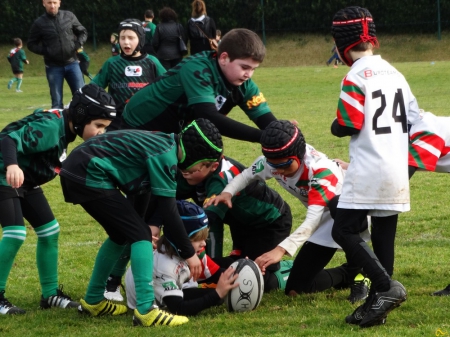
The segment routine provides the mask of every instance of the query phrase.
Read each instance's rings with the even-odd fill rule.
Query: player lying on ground
[[[205,254],[206,239],[208,235],[208,219],[202,208],[192,203],[182,200],[177,200],[177,207],[187,233],[194,249],[202,261],[202,273],[197,282],[216,283],[216,288],[198,288],[198,283],[190,279],[189,267],[186,261],[177,254],[176,248],[163,234],[158,241],[157,248],[153,253],[154,262],[153,267],[153,282],[155,291],[156,303],[160,306],[165,306],[170,313],[190,316],[195,315],[206,309],[223,303],[223,299],[231,289],[236,288],[239,284],[234,282],[239,274],[233,275],[234,269],[230,267],[226,270],[222,269]],[[128,307],[132,309],[136,308],[136,294],[131,266],[126,272],[125,281]]]

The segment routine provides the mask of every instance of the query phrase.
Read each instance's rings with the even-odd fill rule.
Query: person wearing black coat
[[[190,54],[192,55],[198,53],[202,51],[206,51],[211,50],[209,39],[216,39],[216,26],[215,21],[211,17],[207,15],[206,10],[206,6],[203,0],[194,0],[192,3],[192,16],[187,25],[187,34],[190,46]]]
[[[155,33],[153,37],[152,44],[158,59],[163,66],[168,70],[178,64],[182,60],[183,56],[179,48],[180,36],[186,45],[187,41],[186,36],[183,26],[177,22],[177,15],[175,11],[168,7],[164,7],[159,12],[160,23],[157,25]]]
[[[71,11],[59,10],[60,4],[60,0],[43,0],[43,5],[46,11],[44,14],[35,20],[30,30],[27,46],[30,51],[44,57],[45,68],[50,90],[52,108],[61,109],[64,107],[63,102],[63,84],[65,78],[73,94],[84,85],[83,76],[78,63],[77,50],[86,42],[88,34],[86,28],[82,26],[76,17]]]

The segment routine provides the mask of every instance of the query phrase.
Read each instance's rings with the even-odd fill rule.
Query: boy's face
[[[189,185],[196,185],[202,182],[214,172],[218,168],[219,164],[218,162],[210,163],[206,162],[202,162],[195,165],[187,170],[181,170],[183,177]]]
[[[44,6],[47,13],[54,16],[57,14],[60,6],[60,0],[43,0],[43,6]]]
[[[191,243],[196,253],[198,254],[202,248],[206,246],[206,244],[205,240],[200,240],[202,241],[191,241]]]
[[[293,177],[300,167],[300,163],[299,159],[295,156],[291,156],[293,157],[289,157],[273,159],[266,158],[267,163],[271,169],[276,171],[279,175],[282,175],[286,177]]]
[[[219,64],[223,73],[228,81],[235,86],[239,86],[252,77],[254,70],[258,67],[260,63],[256,61],[251,58],[241,59],[235,59],[234,61],[230,61],[227,53],[223,52],[219,57]]]
[[[103,134],[105,131],[106,127],[110,125],[111,121],[106,119],[95,119],[97,120],[92,120],[90,123],[85,125],[83,132],[83,140],[85,141],[96,135]]]
[[[116,36],[112,35],[110,37],[110,43],[113,43],[111,44],[116,43]]]
[[[119,35],[119,42],[121,49],[125,55],[130,56],[132,56],[139,43],[139,39],[137,35],[134,31],[130,30],[122,30]],[[137,53],[133,56],[139,56],[140,54],[141,53]]]

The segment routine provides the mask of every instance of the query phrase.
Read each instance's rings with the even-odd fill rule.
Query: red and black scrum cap
[[[353,61],[347,57],[346,53],[352,48],[362,42],[370,42],[374,47],[378,47],[378,41],[376,37],[376,30],[371,13],[367,9],[357,6],[352,6],[340,10],[334,15],[332,25],[331,31],[340,55],[343,61],[349,66],[353,65]]]
[[[274,159],[295,156],[300,160],[304,157],[306,150],[306,143],[303,135],[299,128],[297,127],[289,121],[285,120],[278,120],[272,122],[263,130],[261,138],[262,152],[265,157]]]

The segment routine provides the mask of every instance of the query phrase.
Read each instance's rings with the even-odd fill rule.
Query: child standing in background
[[[217,44],[219,44],[221,40],[221,31],[217,29],[216,32],[216,38]]]
[[[90,59],[88,55],[84,50],[83,47],[82,47],[77,50],[77,57],[79,61],[79,65],[82,73],[83,75],[88,77],[91,81],[93,78],[93,77],[89,72],[88,70],[90,62]]]
[[[14,82],[17,82],[16,92],[22,92],[20,89],[22,83],[23,75],[23,63],[29,64],[29,62],[26,58],[25,52],[22,48],[23,44],[21,38],[14,38],[13,40],[15,47],[10,52],[7,58],[11,65],[12,71],[14,76],[8,83],[7,88],[10,90]]]
[[[120,46],[118,42],[118,40],[119,38],[117,33],[112,33],[110,37],[111,49],[112,56],[116,56],[120,54]]]

